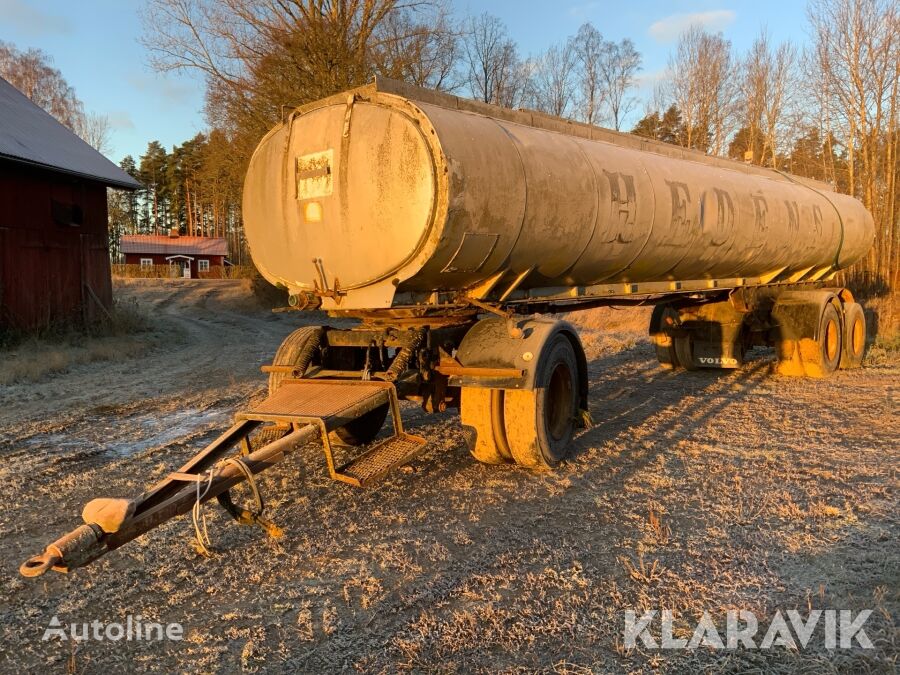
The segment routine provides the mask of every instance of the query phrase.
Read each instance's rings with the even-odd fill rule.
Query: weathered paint
[[[834,192],[826,185],[532,113],[510,111],[392,83],[372,85],[299,108],[264,138],[251,160],[244,191],[245,226],[254,261],[264,276],[294,293],[329,290],[324,308],[369,309],[432,301],[431,292],[480,288],[478,298],[491,301],[530,289],[577,288],[603,283],[671,282],[697,280],[800,281],[818,279],[861,258],[870,246],[875,232],[871,217],[858,200]]]
[[[107,308],[111,307],[112,297],[108,244],[106,187],[100,183],[0,159],[0,326],[21,330],[36,329],[71,321],[93,320],[101,317],[103,312],[89,291]]]

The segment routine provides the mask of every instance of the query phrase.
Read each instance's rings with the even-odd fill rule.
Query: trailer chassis
[[[418,306],[358,314],[361,323],[353,328],[303,327],[287,337],[263,372],[269,376],[269,398],[235,416],[235,424],[183,465],[135,499],[101,498],[88,503],[82,515],[84,523],[23,563],[19,572],[28,577],[80,568],[167,521],[197,508],[214,497],[238,523],[260,525],[270,536],[280,536],[280,529],[264,517],[264,504],[254,477],[312,443],[321,443],[328,474],[336,480],[364,488],[415,457],[426,445],[426,439],[404,432],[399,401],[416,401],[430,414],[458,407],[471,455],[486,464],[512,463],[535,469],[552,469],[565,455],[576,428],[590,424],[586,359],[575,329],[564,320],[540,315],[522,316],[526,311],[570,311],[603,305],[654,304],[649,330],[661,367],[673,369],[736,368],[742,364],[747,350],[754,345],[775,345],[779,374],[825,377],[839,368],[860,367],[865,347],[865,316],[849,290],[816,282],[696,289],[638,296],[530,299],[499,305],[470,299],[436,306]],[[258,500],[253,510],[234,505],[230,490],[246,480]],[[365,446],[356,457],[339,464],[336,454],[349,452],[355,446]],[[388,413],[392,420],[393,434],[376,441]]]

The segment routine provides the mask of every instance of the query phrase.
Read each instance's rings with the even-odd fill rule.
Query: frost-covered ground
[[[329,480],[315,448],[263,475],[261,482],[271,517],[286,533],[280,541],[232,523],[212,505],[206,509],[216,555],[208,560],[193,553],[189,519],[178,519],[73,574],[22,579],[17,565],[79,522],[81,506],[95,496],[133,496],[177,466],[227,424],[235,411],[265,391],[259,368],[300,320],[296,315],[274,315],[257,305],[241,282],[132,282],[117,287],[120,296],[138,299],[155,320],[147,350],[129,350],[126,358],[81,363],[64,372],[0,387],[0,531],[3,543],[0,594],[0,668],[9,672],[236,671],[634,672],[643,670],[737,672],[893,671],[897,664],[900,558],[897,491],[900,438],[900,366],[890,361],[821,381],[788,379],[771,374],[772,355],[762,351],[741,371],[672,374],[659,369],[645,335],[648,310],[599,310],[571,317],[581,325],[590,363],[592,428],[578,436],[572,458],[552,475],[478,464],[469,458],[454,414],[427,417],[411,404],[405,408],[408,428],[431,439],[430,447],[412,466],[366,492]],[[623,642],[624,609],[675,609],[675,636],[688,637],[705,609],[723,629],[727,609],[752,609],[763,621],[778,609],[874,609],[864,628],[876,649],[826,650],[820,632],[804,650],[739,651],[626,649]],[[181,642],[41,641],[52,616],[65,623],[123,621],[127,614],[185,626]]]

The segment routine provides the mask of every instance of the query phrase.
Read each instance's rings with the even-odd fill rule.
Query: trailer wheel
[[[353,446],[365,445],[373,440],[384,425],[389,409],[388,405],[384,404],[366,413],[360,417],[333,431],[343,443]]]
[[[844,325],[840,364],[841,369],[861,368],[866,346],[866,322],[862,306],[858,303],[853,302],[843,305]]]
[[[309,364],[312,351],[318,346],[322,331],[321,327],[302,327],[289,334],[278,348],[273,358],[272,365],[279,366],[298,366],[298,370],[302,368],[300,376]],[[283,381],[289,375],[288,373],[269,373],[269,396],[273,395],[278,389]],[[310,340],[315,340],[315,345],[309,345],[310,349],[306,351]],[[305,359],[306,363],[301,363]]]
[[[341,442],[347,445],[355,446],[364,445],[374,440],[383,426],[389,411],[389,405],[386,403],[333,431],[333,435]],[[361,370],[365,363],[365,350],[351,347],[331,347],[323,357],[323,363],[329,368],[340,370]]]
[[[475,435],[467,439],[470,452],[475,459],[485,464],[495,465],[513,462],[506,438],[506,430],[503,422],[505,391],[501,390],[470,387],[462,387],[460,395],[460,414],[461,424],[473,430]]]
[[[678,318],[677,311],[669,305],[659,304],[654,307],[650,325],[651,334],[655,347],[657,358],[661,367],[668,370],[677,369],[680,365],[674,344],[674,338],[665,331],[665,327],[675,325]]]
[[[817,340],[801,340],[801,355],[806,375],[812,377],[828,377],[839,367],[842,353],[842,326],[838,310],[833,302],[829,302],[823,309],[820,320]]]
[[[699,369],[694,360],[694,337],[689,331],[686,335],[672,338],[674,349],[677,359],[679,365],[689,371],[695,371]]]
[[[565,457],[574,433],[579,404],[579,367],[573,345],[565,334],[559,333],[549,340],[544,346],[539,357],[534,390],[506,390],[504,411],[506,436],[513,458],[518,465],[541,469],[551,469]]]

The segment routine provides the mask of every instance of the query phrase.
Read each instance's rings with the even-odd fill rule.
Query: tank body
[[[366,310],[425,302],[439,292],[482,288],[483,300],[500,291],[666,281],[742,279],[747,284],[821,279],[865,255],[875,234],[872,219],[860,202],[815,182],[527,112],[508,111],[397,84],[392,91],[372,85],[298,109],[263,139],[251,161],[244,188],[245,227],[254,262],[267,279],[295,293],[337,290],[338,294],[325,297],[325,307]]]

